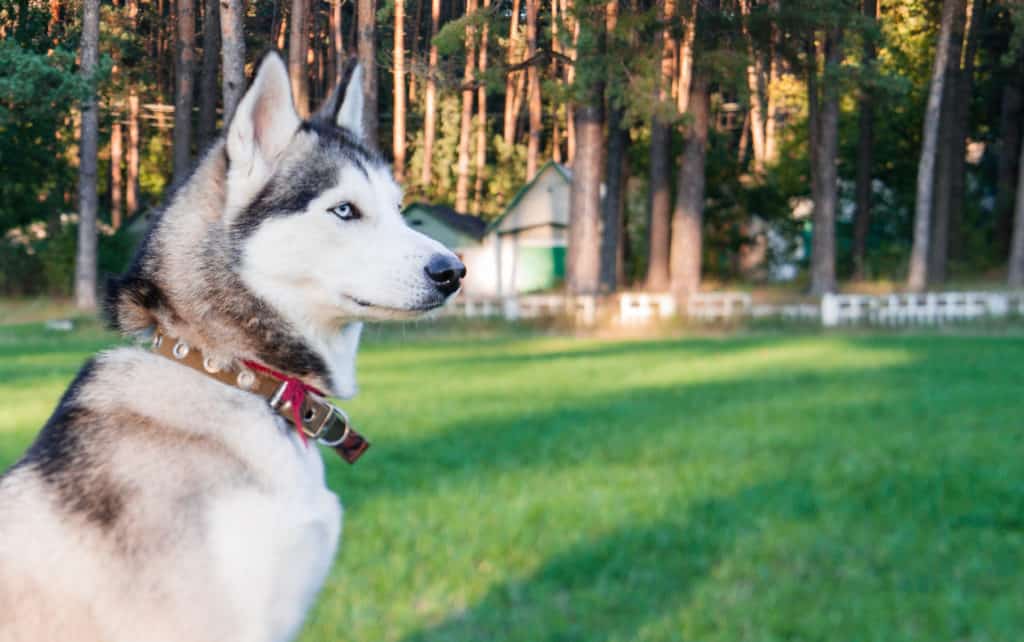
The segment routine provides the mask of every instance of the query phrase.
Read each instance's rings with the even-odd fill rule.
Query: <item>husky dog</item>
[[[102,353],[86,364],[25,456],[0,478],[0,637],[1,641],[150,642],[282,641],[294,638],[332,564],[340,534],[342,513],[338,498],[325,487],[322,457],[260,396],[226,384],[147,349],[128,347]],[[214,370],[252,361],[343,398],[355,394],[355,354],[363,320],[412,317],[443,305],[458,289],[465,267],[442,245],[406,227],[400,213],[401,193],[382,157],[362,143],[361,70],[350,64],[343,82],[315,115],[304,121],[295,113],[285,66],[275,53],[266,56],[226,131],[155,222],[129,271],[111,285],[107,303],[115,327],[131,335],[159,332],[200,350]]]

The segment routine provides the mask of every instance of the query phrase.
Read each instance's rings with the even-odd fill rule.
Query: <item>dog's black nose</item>
[[[460,287],[460,280],[466,275],[466,268],[455,256],[438,254],[431,257],[425,269],[426,274],[443,294],[450,295]]]

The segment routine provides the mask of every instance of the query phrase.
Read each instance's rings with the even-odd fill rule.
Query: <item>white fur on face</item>
[[[388,172],[381,168],[367,167],[368,176],[351,163],[342,169],[335,186],[313,199],[303,213],[272,218],[263,223],[245,243],[240,271],[247,285],[284,311],[290,309],[315,326],[334,327],[344,320],[408,318],[443,305],[447,298],[440,293],[425,273],[426,264],[437,254],[452,255],[443,245],[409,228],[400,213],[401,192]],[[329,213],[329,209],[343,202],[350,203],[362,213],[362,219],[344,221]]]

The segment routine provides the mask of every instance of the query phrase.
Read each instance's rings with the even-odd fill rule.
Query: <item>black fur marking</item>
[[[378,152],[368,147],[357,137],[350,130],[319,119],[302,122],[299,131],[312,132],[318,136],[320,144],[334,148],[336,153],[339,149],[346,158],[364,166],[369,165],[380,166],[387,165],[384,157]]]
[[[55,490],[62,504],[71,511],[80,514],[88,521],[105,530],[109,530],[116,522],[125,507],[124,495],[102,470],[85,447],[84,439],[95,432],[102,422],[98,416],[80,403],[79,398],[82,389],[94,376],[96,361],[90,360],[82,368],[63,396],[54,412],[22,459],[12,468],[31,468],[38,472],[41,479]]]
[[[272,217],[292,214],[304,211],[310,202],[326,190],[335,185],[336,171],[332,164],[321,164],[294,172],[285,172],[281,175],[275,175],[231,225],[237,238],[244,238],[252,234],[262,222]]]

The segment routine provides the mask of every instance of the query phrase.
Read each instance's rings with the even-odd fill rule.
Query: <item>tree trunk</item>
[[[465,35],[466,57],[461,95],[462,103],[458,156],[455,207],[456,211],[463,213],[468,211],[470,159],[470,147],[472,132],[473,102],[473,93],[472,83],[474,79],[475,63],[475,29],[471,26],[467,26]],[[466,14],[470,15],[477,10],[477,0],[467,0],[466,7]]]
[[[697,0],[689,0],[686,12],[681,11],[682,31],[682,37],[679,48],[678,76],[676,86],[677,111],[682,114],[687,112],[693,73],[693,51],[695,39],[698,4]]]
[[[603,69],[594,68],[603,62],[605,21],[595,10],[580,17],[576,24],[576,30],[587,30],[581,47],[574,51],[576,60],[583,68],[574,86],[581,99],[574,109],[575,129],[580,153],[573,166],[573,178],[570,188],[570,202],[567,267],[567,290],[570,295],[592,295],[600,292],[602,232],[601,187],[604,164],[604,90]]]
[[[941,24],[924,120],[921,157],[919,161],[913,242],[907,286],[911,291],[924,291],[928,282],[928,261],[930,252],[931,228],[931,215],[933,207],[935,168],[942,103],[947,65],[951,44],[951,36],[956,13],[961,10],[965,0],[943,0]]]
[[[93,76],[97,68],[99,49],[99,0],[82,0],[83,9],[80,64],[80,75],[89,82],[90,90],[81,103],[81,138],[79,144],[79,176],[78,187],[79,207],[78,243],[76,249],[75,294],[76,305],[79,309],[92,311],[96,308],[97,281],[97,213],[98,207],[97,184],[98,120],[98,107]]]
[[[129,100],[128,142],[127,161],[126,204],[128,217],[133,215],[139,210],[139,180],[140,158],[140,116],[139,111],[140,107],[138,94],[132,89]]]
[[[968,98],[957,94],[960,88],[961,60],[965,22],[965,10],[958,10],[954,16],[950,45],[940,114],[939,137],[934,184],[933,209],[931,219],[931,237],[927,271],[929,284],[940,284],[946,281],[946,271],[950,214],[951,185],[956,164],[953,158],[955,151],[955,124],[958,102]]]
[[[506,74],[506,84],[503,127],[503,140],[508,147],[515,143],[516,125],[518,119],[517,100],[516,92],[518,80],[522,74],[521,70]],[[511,66],[518,62],[519,45],[518,40],[520,5],[520,0],[512,0],[512,10],[510,20],[510,26],[507,65]]]
[[[1001,105],[998,156],[996,212],[995,250],[1000,258],[1006,257],[1009,252],[1014,219],[1014,201],[1017,188],[1018,163],[1021,145],[1021,126],[1023,101],[1020,84],[1016,78],[1011,77],[1010,81],[1004,84]]]
[[[779,79],[778,47],[781,40],[781,34],[776,21],[772,21],[770,43],[768,50],[768,81],[765,88],[767,111],[765,122],[765,164],[774,164],[778,159],[778,152],[777,135],[779,106],[777,86]],[[777,5],[773,4],[777,9]]]
[[[574,7],[573,0],[559,0],[566,28],[572,33],[571,47],[565,52],[569,61],[564,70],[564,81],[567,87],[574,85],[576,73],[579,43],[580,21],[574,19],[573,14]],[[576,106],[570,101],[565,104],[566,122],[565,132],[566,144],[566,161],[569,165],[573,164],[576,153],[576,137],[574,112]]]
[[[607,119],[608,137],[605,176],[606,189],[602,209],[600,256],[600,290],[605,293],[614,292],[621,283],[622,270],[621,253],[625,186],[625,165],[627,149],[629,145],[629,131],[624,125],[624,108],[620,105],[614,104],[610,98]],[[611,35],[616,27],[618,12],[618,0],[608,0],[606,4],[606,32]],[[612,47],[608,44],[606,50]]]
[[[671,205],[670,170],[670,133],[664,118],[656,111],[652,118],[650,140],[650,167],[648,245],[649,260],[646,281],[646,288],[653,291],[664,291],[670,286],[670,227]],[[661,63],[656,90],[656,110],[663,110],[670,95],[669,89],[674,73],[675,43],[668,30],[660,29],[655,36],[654,50],[661,52]],[[674,0],[659,0],[659,19],[668,25],[674,13]]]
[[[400,182],[404,181],[405,174],[406,148],[405,132],[406,120],[405,71],[405,0],[395,0],[394,9],[394,25],[393,48],[394,60],[393,83],[394,102],[393,107],[393,128],[392,137],[394,162],[393,167],[396,179]]]
[[[220,53],[220,35],[219,0],[205,0],[204,5],[203,36],[203,51],[200,84],[199,118],[197,136],[199,150],[204,150],[214,140],[217,130],[218,68],[218,60]]]
[[[486,85],[482,80],[486,74],[487,66],[488,26],[486,22],[482,25],[481,40],[478,56],[479,82],[477,92],[477,107],[478,111],[477,120],[476,159],[473,214],[481,213],[487,158],[487,140],[488,136],[487,121],[487,114]],[[483,0],[483,6],[486,11],[490,6],[490,0]]]
[[[826,35],[822,47],[825,66],[820,81],[821,90],[820,107],[815,119],[817,127],[813,138],[812,185],[817,186],[817,194],[814,200],[810,293],[816,297],[836,290],[835,263],[835,228],[838,184],[836,163],[838,144],[839,87],[830,70],[836,67],[841,61],[841,31],[833,27]]]
[[[1018,164],[1020,176],[1018,176],[1015,212],[1015,219],[1012,236],[1008,274],[1008,286],[1014,288],[1024,288],[1024,156]],[[1017,147],[1024,151],[1024,142]]]
[[[420,32],[422,24],[422,20],[424,0],[417,0],[415,16],[413,20],[412,31],[409,41],[410,67],[407,98],[408,102],[413,105],[418,104],[418,86],[419,78],[417,73],[417,64],[419,60],[420,44]]]
[[[376,57],[375,34],[375,25],[377,4],[375,0],[358,0],[357,15],[359,35],[358,40],[358,57],[363,69],[364,112],[363,117],[364,142],[374,149],[378,146],[378,74]]]
[[[538,65],[534,59],[538,50],[538,32],[537,19],[539,0],[525,0],[526,4],[527,24],[526,36],[527,40],[527,59],[531,61],[527,71],[529,104],[529,134],[527,152],[527,166],[526,179],[531,180],[537,172],[542,125],[541,119],[542,113],[541,89]]]
[[[220,18],[222,49],[223,121],[226,127],[230,121],[245,89],[245,65],[244,14],[243,0],[220,0]]]
[[[310,0],[292,0],[289,21],[288,56],[288,69],[294,103],[301,118],[309,115],[309,96],[306,67],[307,51],[309,36],[309,6]]]
[[[948,252],[951,258],[958,259],[963,257],[963,237],[962,230],[966,184],[966,162],[967,142],[970,126],[970,106],[974,88],[974,78],[975,60],[981,28],[987,11],[986,0],[973,0],[968,31],[964,51],[964,65],[958,80],[958,95],[963,98],[957,102],[954,118],[954,142],[955,148],[951,156],[952,164],[951,180],[949,190],[950,214],[948,240]]]
[[[191,169],[192,115],[194,83],[195,49],[195,23],[194,0],[177,0],[177,40],[174,136],[174,157],[173,184],[180,184],[187,176]]]
[[[870,229],[872,198],[872,175],[874,132],[874,96],[870,86],[863,86],[859,98],[859,124],[857,154],[856,185],[856,207],[854,224],[853,255],[853,276],[857,281],[866,278],[866,261],[867,241]],[[863,66],[872,67],[876,58],[876,46],[873,38],[865,35],[863,46]],[[877,18],[877,0],[862,0],[862,11],[865,19],[873,23]]]
[[[671,260],[672,270],[671,289],[681,301],[690,295],[699,291],[701,278],[703,213],[705,194],[705,166],[709,124],[710,101],[707,78],[699,71],[692,78],[688,103],[693,119],[688,132],[678,173],[677,194],[673,215],[672,228]]]
[[[111,195],[111,225],[115,230],[121,227],[123,216],[123,175],[122,171],[123,159],[123,131],[120,113],[114,112],[111,127],[110,150],[110,173],[111,179],[110,183]]]
[[[753,43],[749,30],[750,0],[740,0],[740,7],[743,18],[741,24],[748,60],[746,68],[746,80],[749,93],[749,129],[753,152],[753,169],[755,173],[761,174],[764,168],[765,146],[765,126],[762,105],[762,89],[763,82],[760,58],[756,55]]]
[[[426,88],[426,92],[424,123],[424,155],[420,181],[424,190],[429,190],[432,180],[433,148],[436,134],[437,86],[438,49],[435,41],[439,28],[441,0],[431,0],[431,29]]]
[[[330,40],[332,51],[332,63],[330,68],[331,72],[329,75],[331,85],[340,82],[342,70],[344,69],[345,63],[344,43],[342,31],[342,0],[330,0],[331,9],[329,22]]]

